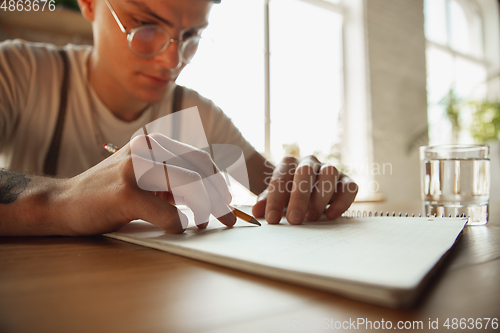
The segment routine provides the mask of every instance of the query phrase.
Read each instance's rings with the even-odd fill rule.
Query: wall
[[[374,169],[374,179],[380,186],[379,191],[390,201],[420,200],[420,181],[418,149],[414,149],[411,153],[407,153],[408,146],[418,134],[426,129],[427,121],[426,75],[423,0],[365,0],[365,20],[368,72],[369,81],[368,85],[371,108],[371,127],[373,142],[373,162],[381,168],[385,164],[385,174]],[[416,147],[427,143],[425,137]],[[392,166],[392,170],[387,166],[389,162]]]
[[[91,24],[83,18],[80,12],[57,7],[55,11],[20,11],[6,12],[0,9],[0,40],[21,38],[28,41],[49,43],[61,46],[70,43],[91,45],[93,42]]]

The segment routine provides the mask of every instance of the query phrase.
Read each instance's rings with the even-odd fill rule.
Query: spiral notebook
[[[332,221],[322,221],[295,226],[290,225],[283,219],[279,225],[269,225],[263,221],[261,227],[238,221],[234,228],[227,228],[214,219],[206,230],[199,230],[194,226],[188,228],[185,233],[178,235],[167,234],[159,228],[144,221],[134,221],[117,231],[105,236],[254,274],[334,293],[355,299],[390,307],[404,307],[413,304],[423,289],[428,278],[456,242],[467,222],[466,218],[369,216],[363,217],[342,217]]]

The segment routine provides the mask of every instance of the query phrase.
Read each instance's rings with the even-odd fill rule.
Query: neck
[[[94,57],[96,56],[94,51],[89,58],[88,67],[88,79],[94,90],[98,96],[113,114],[120,119],[127,122],[131,122],[139,118],[149,105],[148,103],[139,100],[131,96],[118,84],[111,78],[106,73],[102,68],[99,68],[99,64]]]

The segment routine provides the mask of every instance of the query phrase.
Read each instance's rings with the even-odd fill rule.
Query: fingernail
[[[333,211],[326,211],[328,212],[324,215],[326,215],[327,219],[332,220],[337,218],[340,214],[339,214],[335,211],[331,210]]]
[[[303,221],[303,216],[301,212],[297,210],[293,210],[289,212],[288,218],[289,222],[295,224],[301,224]]]
[[[318,215],[316,211],[308,211],[306,214],[306,220],[309,221],[316,221],[318,219]]]
[[[208,226],[208,222],[204,222],[206,223],[199,224],[196,226],[200,229],[204,229]]]
[[[233,226],[236,222],[236,217],[233,213],[229,213],[225,215],[220,218],[224,221],[221,222],[227,226]]]
[[[272,210],[266,214],[266,221],[269,223],[274,224],[279,223],[279,222],[281,219],[281,217],[278,211]]]

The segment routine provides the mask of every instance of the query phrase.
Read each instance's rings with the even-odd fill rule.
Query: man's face
[[[150,58],[142,58],[133,54],[128,47],[127,36],[120,29],[106,4],[103,0],[96,0],[94,23],[94,43],[97,60],[99,64],[98,69],[106,72],[106,76],[110,79],[110,84],[120,85],[121,89],[114,89],[110,86],[110,91],[124,90],[129,96],[148,103],[160,102],[176,79],[185,64],[178,67],[179,61],[179,45],[172,42],[163,53]],[[206,26],[212,2],[207,0],[108,0],[122,23],[128,31],[145,24],[158,25],[166,29],[175,40],[183,40],[203,30]]]

